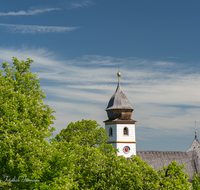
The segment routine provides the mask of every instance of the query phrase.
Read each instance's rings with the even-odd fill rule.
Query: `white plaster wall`
[[[136,141],[135,134],[135,124],[111,124],[109,125],[105,125],[105,129],[109,136],[109,128],[112,127],[113,131],[113,136],[108,139],[108,142],[115,141]],[[128,143],[113,143],[111,144],[115,147],[114,148],[119,150],[118,155],[118,156],[123,155],[125,157],[130,157],[132,155],[136,155],[136,143],[130,143],[126,142]],[[123,131],[124,127],[127,127],[129,131],[129,136],[124,136]],[[123,148],[126,146],[129,146],[130,148],[130,152],[127,154],[123,152]]]
[[[109,125],[105,125],[105,128],[108,135],[109,135],[109,128],[112,127],[113,132],[113,136],[109,138],[111,139],[108,139],[108,142],[112,141],[116,141],[117,137],[117,135],[116,124],[111,124]]]
[[[136,155],[136,143],[117,143],[117,147],[119,151],[117,155],[119,156],[122,155],[125,157],[130,157],[132,155]],[[126,154],[123,152],[123,148],[126,146],[129,146],[130,148],[130,150],[128,154]]]
[[[117,149],[117,143],[111,143],[112,146],[116,149]]]
[[[134,141],[136,140],[135,135],[135,124],[117,124],[117,141]],[[123,131],[123,130],[126,126],[127,127],[129,131],[129,136],[124,136]]]

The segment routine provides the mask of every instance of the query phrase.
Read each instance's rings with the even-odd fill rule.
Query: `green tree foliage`
[[[73,185],[71,189],[89,189],[93,190],[108,189],[139,190],[158,189],[156,190],[179,189],[189,189],[190,183],[186,181],[188,176],[181,170],[183,166],[176,165],[175,162],[165,168],[162,168],[161,171],[156,170],[149,166],[146,162],[142,161],[139,157],[135,156],[128,160],[122,156],[117,156],[113,148],[113,152],[109,154],[103,154],[101,149],[98,147],[94,147],[90,148],[90,146],[79,145],[73,142],[68,142],[60,141],[61,145],[59,147],[61,152],[66,155],[64,163],[65,167],[58,169],[63,172],[60,179],[60,180],[67,179],[69,175]],[[170,177],[161,176],[168,170],[166,169],[170,169]],[[71,188],[68,186],[69,190]]]
[[[40,189],[55,190],[60,189],[64,190],[65,189],[77,189],[77,187],[76,183],[74,183],[74,173],[75,168],[74,159],[77,156],[74,151],[71,150],[72,144],[64,141],[58,143],[58,142],[53,139],[52,140],[51,144],[50,142],[51,148],[48,150],[51,151],[47,159],[44,163],[42,174],[40,177],[41,181],[44,182],[42,185],[38,183],[36,187]],[[76,147],[73,146],[75,149]]]
[[[78,189],[109,189],[142,190],[157,189],[155,190],[180,189],[190,189],[191,184],[187,180],[187,175],[181,170],[183,166],[176,165],[173,163],[168,167],[171,171],[171,176],[168,178],[162,176],[160,172],[156,170],[149,166],[146,162],[142,161],[139,157],[135,156],[128,160],[122,156],[118,156],[114,153],[109,155],[103,154],[97,147],[93,148],[87,147],[80,147],[76,146],[77,156],[75,156],[73,160],[74,164],[74,172],[73,179],[75,184],[77,184]],[[162,171],[165,171],[166,168],[163,168]]]
[[[75,123],[71,123],[68,128],[61,131],[56,137],[55,143],[58,143],[57,146],[63,154],[68,155],[67,161],[71,160],[66,167],[68,170],[65,171],[65,176],[69,176],[69,169],[71,168],[70,176],[73,178],[73,188],[84,189],[123,189],[127,190],[132,189],[142,190],[146,189],[188,189],[190,185],[187,181],[188,175],[182,170],[184,167],[179,165],[175,162],[171,163],[168,167],[165,167],[158,171],[149,166],[147,162],[142,161],[139,157],[135,156],[128,160],[122,156],[117,156],[116,151],[111,145],[106,145],[108,136],[104,128],[98,128],[99,125],[94,121],[83,120]],[[101,136],[101,139],[96,140],[97,135]]]
[[[161,178],[160,179],[160,183],[159,183],[162,188],[165,189],[169,188],[170,189],[187,189],[189,190],[191,185],[190,184],[187,180],[189,177],[189,175],[182,169],[187,169],[183,166],[185,165],[178,165],[177,162],[174,161],[167,166],[169,167],[164,167],[158,171],[159,174]]]
[[[196,172],[193,176],[192,185],[193,189],[196,190],[200,190],[200,178],[198,174]]]
[[[107,141],[108,135],[104,128],[98,126],[101,126],[95,121],[89,120],[85,120],[83,119],[82,121],[78,121],[74,123],[71,122],[66,129],[64,129],[55,137],[58,142],[62,140],[64,140],[68,142],[75,141],[76,141],[77,144],[86,146],[86,145],[91,147],[100,146],[107,144]]]
[[[6,175],[11,179],[20,177],[25,175],[29,179],[38,180],[42,174],[43,164],[47,159],[49,153],[50,145],[45,139],[51,135],[54,128],[50,126],[55,118],[53,115],[53,111],[49,106],[44,104],[42,100],[47,96],[44,93],[40,88],[39,79],[36,74],[32,74],[30,70],[30,66],[33,60],[28,58],[26,61],[20,61],[16,58],[13,58],[13,66],[11,66],[5,62],[2,64],[3,70],[0,71],[0,103],[1,101],[0,111],[0,180],[5,181]],[[12,184],[12,189],[19,188],[30,188],[29,186],[35,183],[16,183],[18,182]]]

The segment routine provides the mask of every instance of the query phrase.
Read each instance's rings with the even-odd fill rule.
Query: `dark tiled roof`
[[[172,161],[176,161],[178,164],[182,165],[184,164],[186,169],[186,173],[188,173],[190,177],[189,180],[190,182],[195,172],[197,172],[197,168],[195,167],[198,167],[196,163],[195,165],[197,155],[196,151],[183,152],[175,151],[137,151],[136,154],[138,156],[144,161],[148,162],[149,165],[155,169],[159,169],[158,170],[165,166],[168,166]]]
[[[133,110],[133,108],[132,108],[128,99],[124,93],[122,92],[121,87],[119,82],[117,88],[115,92],[111,98],[106,109],[106,110],[111,109],[129,109]]]

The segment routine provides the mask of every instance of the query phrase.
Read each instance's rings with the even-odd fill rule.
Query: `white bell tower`
[[[121,73],[119,72],[117,73],[118,79],[118,84],[117,88],[115,92],[111,98],[106,109],[107,114],[108,116],[108,120],[104,121],[105,125],[105,128],[110,138],[108,139],[108,143],[113,145],[115,149],[118,149],[118,156],[122,155],[126,157],[130,157],[132,155],[136,155],[136,148],[135,127],[135,123],[136,121],[131,119],[133,108],[132,108],[128,99],[124,93],[122,92],[120,84],[120,79]]]

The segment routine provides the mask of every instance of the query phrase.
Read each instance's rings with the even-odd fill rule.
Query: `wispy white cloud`
[[[54,26],[46,26],[30,25],[22,25],[10,24],[6,24],[0,23],[0,27],[6,27],[10,32],[15,33],[22,33],[24,34],[29,33],[33,34],[38,33],[60,33],[72,31],[77,29],[80,27],[70,27]]]
[[[83,119],[92,119],[96,120],[104,127],[103,121],[107,119],[105,109],[110,98],[116,89],[117,83],[117,60],[111,57],[104,57],[96,55],[80,57],[72,60],[63,60],[51,52],[44,49],[30,49],[26,47],[21,49],[13,49],[0,48],[0,61],[6,61],[11,62],[11,57],[15,56],[22,60],[29,56],[35,60],[32,66],[32,71],[37,73],[42,82],[41,88],[48,95],[44,103],[49,103],[52,108],[57,110],[55,124],[57,128],[57,132],[64,128],[71,122]],[[136,131],[143,128],[148,128],[149,132],[137,137],[138,143],[145,139],[146,143],[150,139],[159,137],[163,135],[174,135],[174,131],[178,131],[178,136],[189,134],[193,132],[193,124],[195,120],[198,122],[200,108],[198,107],[199,103],[199,99],[200,89],[197,88],[200,82],[200,76],[198,73],[194,74],[193,72],[186,74],[178,69],[177,72],[169,72],[163,71],[163,65],[171,67],[171,71],[177,66],[176,63],[168,64],[160,64],[152,61],[127,58],[125,61],[121,58],[121,73],[122,71],[121,81],[122,89],[129,99],[134,110],[133,115],[133,119],[137,120]],[[181,150],[183,150],[184,145],[180,144]],[[157,67],[156,69],[149,67],[149,65]],[[143,68],[140,67],[142,64]]]
[[[175,64],[172,62],[161,61],[157,61],[155,64],[159,66],[171,66]]]
[[[70,8],[75,8],[86,7],[92,4],[92,1],[88,0],[84,0],[86,1],[83,1],[79,3],[71,3]]]
[[[21,16],[32,15],[36,15],[41,13],[53,11],[58,10],[62,10],[59,8],[46,8],[44,9],[39,9],[24,11],[23,10],[16,12],[11,11],[9,12],[0,12],[0,16]]]

